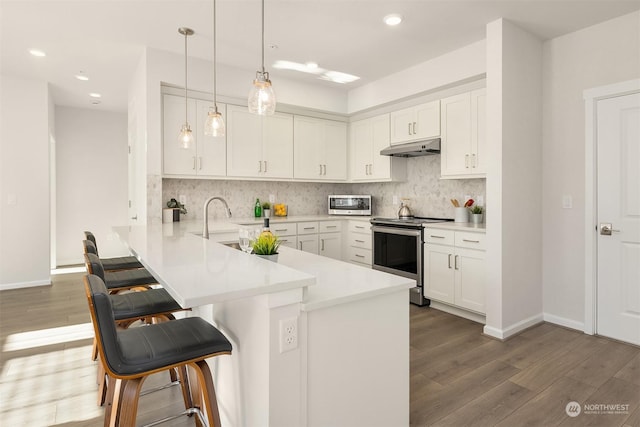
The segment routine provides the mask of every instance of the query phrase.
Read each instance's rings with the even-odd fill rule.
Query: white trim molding
[[[633,93],[640,92],[640,78],[585,90],[583,96],[585,103],[585,235],[585,303],[583,331],[587,334],[593,335],[597,333],[597,318],[596,314],[597,306],[597,217],[597,160],[596,151],[597,145],[596,122],[597,112],[596,103],[600,100],[621,96]]]
[[[535,315],[511,325],[504,329],[500,329],[492,327],[485,325],[483,331],[484,334],[498,339],[503,340],[507,339],[522,332],[527,329],[536,325],[543,322],[544,318],[542,313],[540,313]]]
[[[566,318],[558,316],[548,313],[543,313],[543,320],[546,322],[555,324],[564,327],[575,330],[584,331],[585,323]]]
[[[41,280],[25,282],[18,282],[14,283],[0,284],[0,291],[14,289],[27,288],[31,287],[46,286],[50,286],[52,281],[48,280]]]

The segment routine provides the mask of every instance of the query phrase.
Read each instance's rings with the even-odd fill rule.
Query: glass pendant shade
[[[182,149],[189,149],[193,145],[194,139],[192,131],[188,123],[182,124],[182,127],[179,136],[179,144]]]
[[[262,115],[270,115],[274,114],[276,105],[276,98],[268,73],[259,71],[256,74],[256,78],[253,82],[248,98],[248,108],[251,113]]]
[[[204,132],[206,136],[217,137],[221,137],[225,135],[225,124],[223,119],[221,113],[218,112],[217,107],[210,107],[205,124],[205,128]]]

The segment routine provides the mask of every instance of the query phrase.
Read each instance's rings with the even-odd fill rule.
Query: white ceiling
[[[339,84],[319,80],[313,75],[274,69],[270,66],[277,60],[301,62],[315,61],[323,68],[359,75],[361,80],[341,86],[345,91],[422,62],[484,38],[486,23],[504,17],[545,40],[640,9],[640,0],[570,0],[566,1],[518,0],[489,1],[475,0],[265,0],[265,43],[278,45],[277,49],[267,48],[265,62],[272,79],[282,76],[334,87]],[[68,1],[46,0],[0,0],[1,73],[50,81],[55,104],[125,111],[127,103],[127,86],[144,46],[183,54],[184,40],[177,32],[177,27],[188,26],[197,32],[189,40],[189,55],[209,60],[212,56],[212,0],[84,0]],[[260,61],[260,0],[217,0],[218,28],[218,62],[252,71],[258,70]],[[404,22],[398,27],[386,27],[381,19],[390,12],[404,15]],[[34,58],[27,52],[31,47],[46,51],[46,58]],[[88,92],[102,93],[101,105],[92,105]],[[78,81],[73,76],[82,70],[91,79],[87,82]],[[219,89],[225,82],[218,81]]]

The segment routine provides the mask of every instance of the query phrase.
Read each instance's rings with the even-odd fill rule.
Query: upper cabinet
[[[342,122],[295,115],[294,120],[294,178],[301,179],[337,181],[343,181],[347,179],[347,124]]]
[[[442,135],[441,168],[441,178],[484,178],[486,174],[486,90],[483,88],[447,98],[441,100],[442,116],[442,123],[441,127]]]
[[[227,108],[227,175],[235,177],[282,178],[293,178],[293,118],[292,114],[276,113],[271,116],[261,116],[250,113],[246,107],[230,105]]]
[[[438,100],[390,113],[391,127],[391,144],[397,144],[427,139],[440,136],[440,101]]]
[[[226,144],[225,137],[212,137],[204,135],[204,125],[211,102],[193,99],[187,99],[188,120],[194,136],[194,142],[189,149],[182,149],[178,142],[178,136],[185,119],[185,97],[166,94],[163,97],[163,174],[180,176],[187,175],[209,177],[226,176],[226,165],[225,156]],[[218,108],[225,116],[225,105],[218,103]]]
[[[377,181],[396,181],[406,180],[406,159],[380,155],[380,151],[390,145],[390,118],[389,113],[367,119],[352,122],[350,126],[350,139],[351,179],[358,182]]]

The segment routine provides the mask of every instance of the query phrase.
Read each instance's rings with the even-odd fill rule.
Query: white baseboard
[[[51,279],[43,280],[25,282],[18,282],[14,283],[0,284],[0,290],[6,290],[24,288],[35,287],[40,286],[51,285]]]
[[[562,317],[550,314],[551,313],[543,313],[543,317],[544,321],[551,323],[568,328],[577,330],[583,332],[585,331],[585,326],[584,322],[580,322]]]
[[[503,329],[500,329],[485,325],[483,331],[486,335],[503,340],[515,335],[531,327],[543,322],[544,318],[542,313],[540,313],[522,320]]]
[[[430,307],[441,311],[461,317],[474,321],[478,323],[485,324],[485,316],[459,308],[443,303],[431,300]]]

